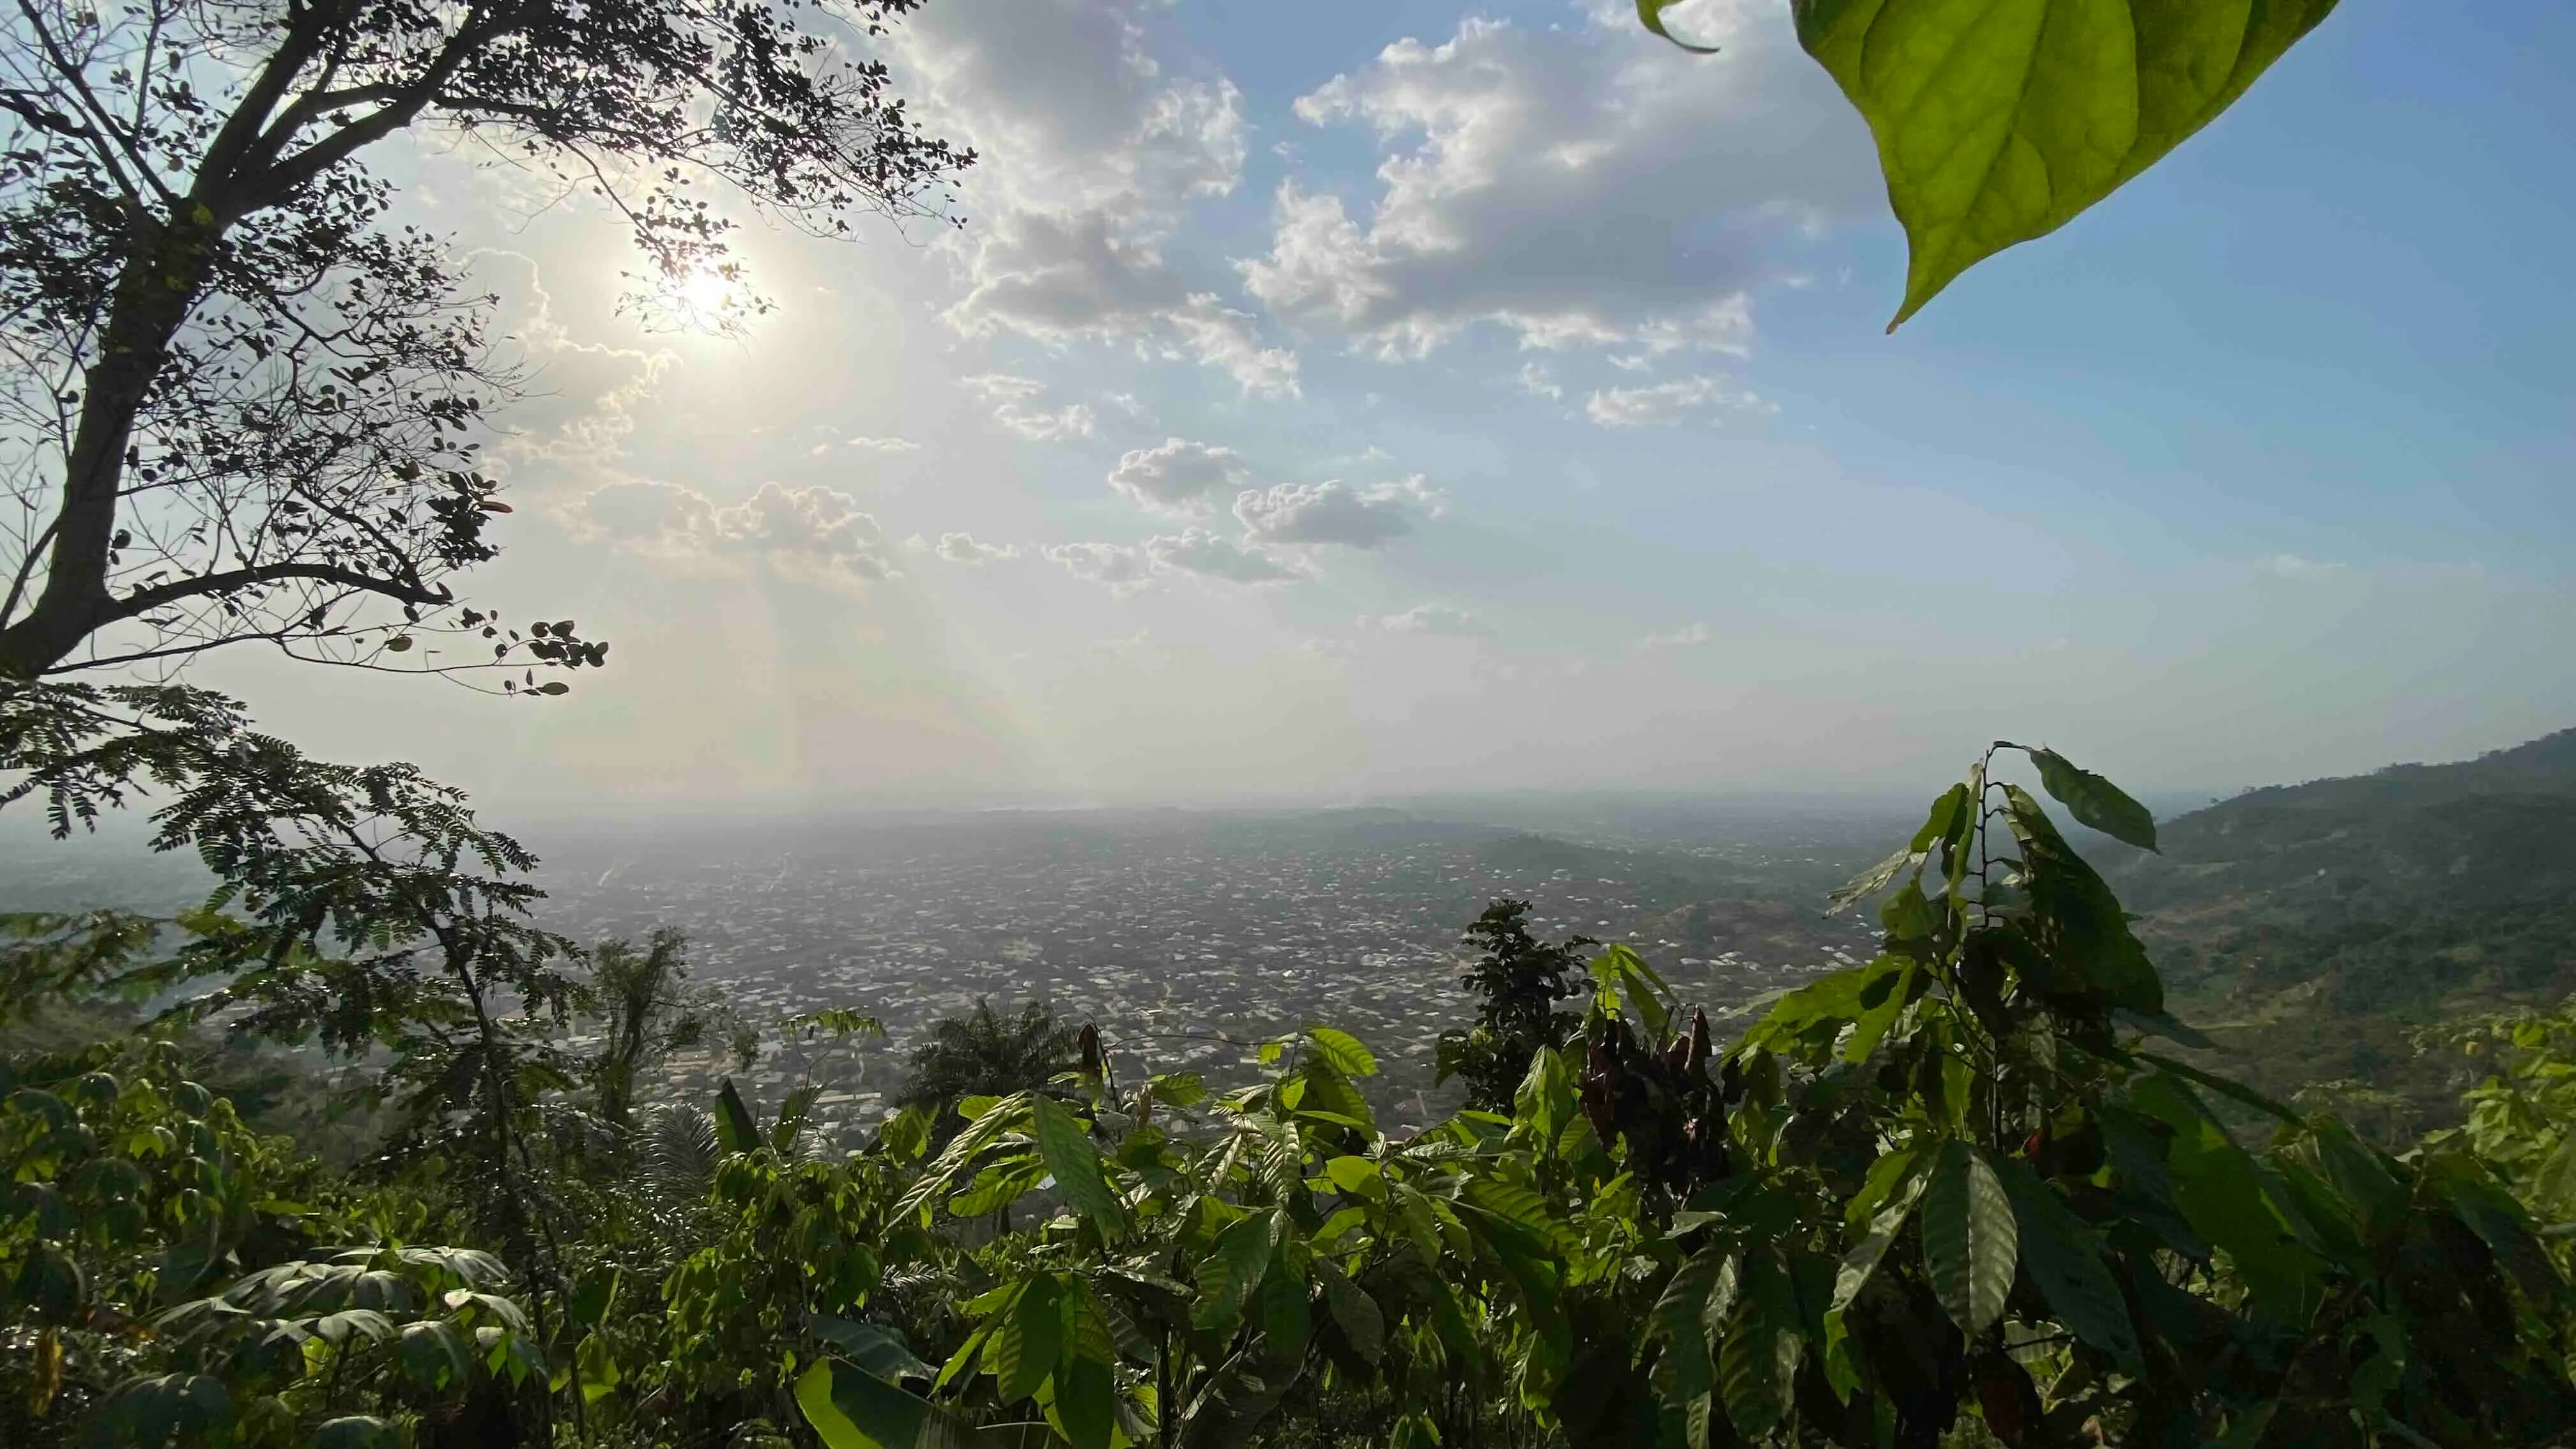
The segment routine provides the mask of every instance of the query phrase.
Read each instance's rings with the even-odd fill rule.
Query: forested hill
[[[2395,765],[2367,775],[2256,790],[2160,826],[2164,857],[2130,862],[2120,872],[2131,908],[2147,910],[2270,897],[2288,907],[2347,900],[2351,907],[2487,905],[2548,900],[2576,889],[2576,728],[2469,761],[2442,765]]]
[[[2513,1005],[2548,1003],[2576,992],[2576,728],[2457,764],[2392,766],[2369,775],[2257,790],[2159,825],[2163,855],[2098,850],[2187,1018],[2215,1027],[2234,1068],[2279,1091],[2337,1078],[2396,1093],[2434,1116],[2447,1111],[2455,1085],[2415,1052],[2413,1033],[2432,1022]]]

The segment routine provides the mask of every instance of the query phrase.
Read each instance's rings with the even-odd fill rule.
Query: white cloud
[[[1058,346],[1077,339],[1131,344],[1148,353],[1184,357],[1229,373],[1248,394],[1285,395],[1297,392],[1294,353],[1261,345],[1256,318],[1168,262],[1161,247],[1192,200],[1232,191],[1246,156],[1240,93],[1224,75],[1175,76],[1153,55],[1142,19],[1154,0],[1025,0],[1009,5],[934,6],[891,32],[890,43],[909,75],[920,114],[934,129],[975,144],[982,159],[965,181],[970,198],[985,203],[966,248],[969,291],[945,316],[970,336],[1006,329]]]
[[[1646,652],[1701,646],[1710,642],[1712,634],[1704,623],[1694,622],[1671,631],[1650,633],[1632,641],[1629,647],[1635,651]]]
[[[1041,441],[1094,437],[1098,420],[1088,405],[1076,403],[1052,411],[1028,405],[1045,391],[1045,385],[1037,380],[1009,374],[987,373],[960,378],[961,384],[996,404],[993,415],[998,424],[1020,437]]]
[[[1424,603],[1397,614],[1377,616],[1361,615],[1358,621],[1360,627],[1388,633],[1467,637],[1489,636],[1495,632],[1491,626],[1473,614],[1451,606],[1434,603]]]
[[[1152,562],[1142,549],[1134,546],[1092,542],[1047,545],[1040,550],[1044,557],[1070,571],[1075,577],[1108,587],[1114,594],[1132,593],[1149,585],[1153,574]]]
[[[1597,425],[1614,428],[1672,424],[1718,407],[1751,412],[1775,411],[1772,405],[1752,394],[1728,388],[1715,377],[1695,376],[1641,387],[1597,390],[1588,397],[1584,411]]]
[[[1147,554],[1158,567],[1247,584],[1285,583],[1306,577],[1302,571],[1267,553],[1248,548],[1203,529],[1191,527],[1178,534],[1153,537],[1144,546]]]
[[[1407,479],[1356,490],[1336,481],[1308,484],[1285,484],[1238,494],[1234,514],[1256,540],[1278,544],[1334,544],[1363,549],[1374,548],[1414,530],[1417,516],[1436,507],[1436,497],[1419,474]]]
[[[1564,398],[1564,388],[1542,364],[1534,361],[1523,364],[1518,376],[1519,386],[1528,394],[1559,401]]]
[[[1299,393],[1294,352],[1262,345],[1254,315],[1226,303],[1217,293],[1190,285],[1153,242],[1128,234],[1125,222],[1103,210],[1005,213],[983,228],[970,264],[970,291],[944,315],[958,330],[978,337],[1006,329],[1059,347],[1078,339],[1132,344],[1143,354],[1186,358],[1228,373],[1247,395],[1286,396]]]
[[[2260,566],[2263,571],[2276,577],[2290,580],[2311,581],[2333,577],[2345,571],[2346,565],[2334,562],[2313,560],[2297,554],[2284,552],[2271,555],[2262,560]]]
[[[749,558],[763,561],[791,574],[814,578],[847,577],[876,581],[893,575],[878,520],[857,508],[856,499],[824,486],[794,488],[775,482],[764,483],[742,503],[723,505],[686,486],[638,480],[607,482],[579,498],[566,520],[583,536],[606,539],[639,553],[676,559]]]
[[[892,455],[906,454],[920,450],[923,444],[900,437],[879,437],[857,436],[844,440],[842,446],[861,451]]]
[[[1071,404],[1056,410],[1031,409],[1006,401],[994,410],[995,420],[1007,430],[1027,439],[1045,441],[1093,437],[1096,431],[1096,416],[1086,404]]]
[[[1020,551],[1017,545],[992,545],[977,541],[968,533],[960,531],[943,533],[931,550],[937,558],[950,563],[971,566],[1018,558]]]
[[[1772,0],[1705,0],[1690,27],[1726,47],[1717,58],[1690,57],[1642,32],[1626,6],[1591,6],[1576,24],[1543,29],[1471,15],[1440,45],[1405,39],[1297,101],[1297,114],[1310,125],[1366,127],[1381,153],[1376,190],[1357,217],[1341,197],[1289,179],[1276,193],[1270,252],[1241,264],[1249,290],[1277,315],[1313,332],[1341,335],[1388,358],[1421,357],[1479,322],[1506,327],[1527,347],[1604,346],[1630,351],[1745,350],[1753,334],[1748,294],[1775,274],[1763,254],[1776,238],[1880,203],[1868,138],[1825,76],[1796,50],[1785,7]]]
[[[1153,448],[1127,451],[1105,478],[1110,487],[1150,510],[1173,513],[1203,511],[1212,495],[1238,490],[1249,477],[1249,467],[1233,449],[1173,437]]]

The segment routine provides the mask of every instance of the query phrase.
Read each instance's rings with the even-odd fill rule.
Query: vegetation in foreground
[[[775,1104],[637,1102],[653,1054],[719,1043],[669,941],[589,952],[524,926],[523,859],[441,792],[380,772],[339,772],[256,746],[227,774],[221,742],[164,820],[234,884],[222,910],[180,922],[19,918],[5,964],[13,1014],[147,993],[165,1005],[138,1034],[9,1060],[0,1136],[12,1184],[0,1249],[10,1444],[1029,1444],[1935,1445],[1978,1434],[2004,1444],[2546,1444],[2570,1431],[2570,1316],[2567,1019],[2507,1022],[2476,1043],[2503,1068],[2473,1099],[2468,1127],[2393,1154],[2328,1114],[2301,1114],[2174,1055],[2162,984],[2115,897],[2031,794],[1976,767],[1895,854],[1836,898],[1878,901],[1881,954],[1781,998],[1731,1043],[1628,948],[1535,941],[1505,901],[1470,931],[1482,1011],[1448,1045],[1474,1104],[1411,1139],[1381,1133],[1361,1084],[1376,1070],[1368,1047],[1322,1022],[1257,1047],[1260,1080],[1223,1093],[1192,1076],[1123,1074],[1095,1032],[987,1011],[921,1051],[923,1091],[858,1152],[824,1155],[805,1127],[815,1088]],[[215,1031],[312,1043],[347,1060],[394,1125],[369,1161],[335,1173],[192,1078],[194,1044]],[[2038,775],[2075,820],[2151,849],[2155,826],[2117,789],[2042,750]],[[794,1030],[864,1036],[868,1020],[824,1011]]]

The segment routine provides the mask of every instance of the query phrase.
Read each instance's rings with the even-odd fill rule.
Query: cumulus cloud
[[[996,404],[993,415],[999,425],[1018,436],[1041,442],[1096,435],[1097,417],[1087,405],[1077,403],[1051,410],[1030,405],[1046,390],[1044,384],[1034,379],[1009,374],[989,373],[960,378],[961,384]]]
[[[580,498],[567,519],[583,535],[607,540],[640,553],[677,559],[752,558],[802,576],[884,579],[893,573],[880,524],[849,496],[824,486],[794,488],[775,482],[763,483],[746,501],[723,505],[686,486],[639,480],[607,482]]]
[[[1272,544],[1336,545],[1369,550],[1413,531],[1418,516],[1436,507],[1436,496],[1419,475],[1403,480],[1355,490],[1338,481],[1276,485],[1266,490],[1246,490],[1237,496],[1233,512],[1252,538]]]
[[[1278,315],[1309,331],[1338,335],[1389,358],[1421,357],[1480,322],[1508,328],[1528,347],[1600,346],[1653,353],[1745,350],[1753,333],[1748,294],[1772,274],[1762,255],[1774,238],[1879,204],[1868,139],[1826,77],[1797,52],[1785,9],[1770,0],[1701,0],[1690,31],[1725,46],[1719,58],[1691,58],[1641,32],[1627,7],[1596,4],[1562,30],[1472,16],[1436,46],[1407,38],[1298,100],[1295,111],[1309,125],[1364,127],[1381,152],[1376,189],[1356,216],[1343,198],[1289,179],[1276,193],[1270,251],[1240,264],[1249,291]]]
[[[940,560],[954,564],[972,566],[1018,558],[1020,551],[1017,545],[995,545],[979,542],[966,532],[955,531],[942,534],[930,551]]]
[[[1749,392],[1731,389],[1713,377],[1694,376],[1646,386],[1597,390],[1586,400],[1585,413],[1597,425],[1615,428],[1667,425],[1719,408],[1753,412],[1773,411],[1772,406]]]
[[[1042,555],[1084,581],[1100,584],[1119,594],[1131,593],[1148,586],[1153,576],[1153,562],[1140,547],[1098,542],[1077,542],[1043,546]]]
[[[842,446],[861,451],[890,455],[898,455],[918,451],[923,444],[900,437],[880,437],[856,436],[844,440]]]
[[[1195,526],[1176,534],[1154,536],[1137,545],[1084,542],[1046,546],[1040,552],[1078,577],[1123,594],[1139,591],[1159,577],[1186,574],[1237,584],[1258,585],[1292,582],[1308,576],[1292,562]]]
[[[1489,636],[1495,632],[1490,625],[1469,612],[1444,604],[1424,603],[1397,614],[1359,617],[1359,627],[1388,633],[1464,637]]]
[[[1233,449],[1173,437],[1153,448],[1126,451],[1105,478],[1109,486],[1148,509],[1164,512],[1203,511],[1213,495],[1238,490],[1249,477],[1249,467]]]
[[[1247,547],[1200,528],[1191,527],[1178,534],[1153,537],[1144,546],[1149,559],[1162,568],[1245,584],[1285,583],[1305,577],[1303,572],[1275,556]]]
[[[1525,393],[1561,402],[1565,390],[1546,367],[1536,362],[1528,362],[1523,365],[1518,375],[1518,383]]]
[[[1694,622],[1670,631],[1650,633],[1631,641],[1630,648],[1642,652],[1649,652],[1701,646],[1710,642],[1712,634],[1704,623]]]
[[[1096,431],[1096,416],[1086,404],[1071,404],[1056,410],[1032,409],[1016,403],[1006,402],[994,409],[995,420],[1008,431],[1030,440],[1043,441],[1093,437]]]
[[[944,314],[953,327],[975,337],[1006,329],[1059,347],[1076,339],[1128,343],[1146,354],[1186,358],[1228,373],[1247,394],[1281,396],[1299,393],[1297,359],[1286,349],[1263,346],[1253,314],[1227,304],[1216,292],[1192,286],[1151,241],[1126,234],[1125,222],[1097,209],[1071,213],[1007,212],[986,226],[970,263],[970,290]]]
[[[1261,344],[1256,318],[1168,262],[1161,247],[1192,199],[1231,192],[1241,173],[1246,148],[1240,93],[1224,75],[1172,76],[1152,53],[1142,19],[1154,0],[1027,0],[1007,6],[932,6],[889,37],[930,125],[975,144],[984,159],[966,183],[985,211],[967,253],[969,293],[945,315],[969,335],[1008,329],[1058,346],[1075,339],[1116,342],[1213,366],[1230,374],[1247,393],[1287,395],[1297,391],[1294,353]]]

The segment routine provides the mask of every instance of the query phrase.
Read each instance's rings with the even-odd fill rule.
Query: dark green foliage
[[[957,1106],[970,1097],[996,1097],[1037,1090],[1077,1062],[1077,1030],[1060,1022],[1045,1001],[1026,1002],[1015,1019],[996,1009],[988,998],[978,998],[967,1015],[940,1021],[910,1055],[908,1075],[896,1098],[898,1106],[921,1108],[935,1115],[937,1140],[944,1144],[963,1124]]]
[[[1507,1111],[1536,1051],[1563,1045],[1581,1018],[1557,1005],[1583,991],[1584,949],[1599,943],[1578,935],[1556,943],[1543,942],[1527,930],[1530,901],[1505,899],[1493,902],[1466,930],[1462,943],[1478,952],[1461,977],[1461,984],[1478,998],[1477,1021],[1471,1029],[1443,1034],[1438,1049],[1438,1078],[1458,1077],[1466,1084],[1469,1104],[1486,1110]]]

